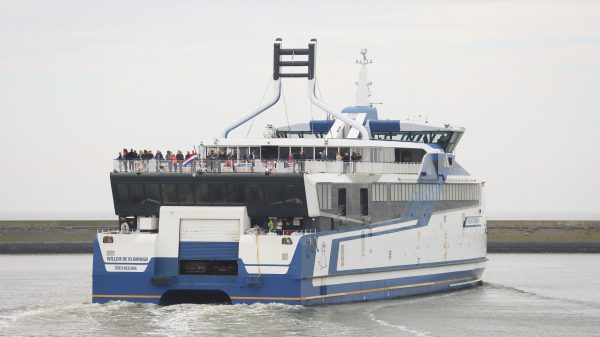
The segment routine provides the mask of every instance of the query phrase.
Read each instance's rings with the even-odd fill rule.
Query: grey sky
[[[374,62],[369,68],[374,102],[384,102],[378,108],[382,117],[394,119],[423,114],[433,123],[450,123],[468,128],[456,153],[458,161],[486,182],[487,206],[492,217],[533,214],[545,217],[587,217],[599,214],[600,166],[600,2],[553,1],[473,1],[363,2],[337,1],[263,2],[245,1],[204,2],[196,1],[18,1],[0,1],[0,182],[0,218],[48,218],[111,217],[113,212],[108,175],[119,148],[190,149],[202,139],[216,137],[226,123],[258,105],[268,82],[272,66],[272,40],[282,36],[285,46],[304,46],[311,37],[318,38],[317,73],[325,102],[339,108],[353,104],[358,67],[354,63],[360,47],[367,47]],[[283,85],[291,124],[311,118],[304,80],[286,80]],[[281,103],[255,121],[251,134],[260,135],[266,123],[286,124],[285,111]],[[232,136],[244,136],[250,125],[245,125]],[[311,110],[315,119],[324,115],[316,109]]]

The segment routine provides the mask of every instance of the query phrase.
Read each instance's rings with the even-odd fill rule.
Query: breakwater
[[[488,251],[509,253],[536,252],[544,253],[551,252],[577,252],[600,253],[600,220],[594,221],[557,220],[545,221],[519,220],[488,220]],[[72,220],[40,221],[23,221],[0,221],[0,254],[36,254],[59,253],[91,253],[93,238],[99,227],[117,227],[117,221]]]

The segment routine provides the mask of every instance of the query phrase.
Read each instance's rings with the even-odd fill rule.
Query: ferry
[[[259,107],[227,125],[218,137],[201,141],[192,160],[115,160],[110,179],[118,227],[99,229],[94,241],[92,302],[127,301],[166,305],[182,303],[222,303],[231,304],[278,303],[306,306],[385,299],[461,289],[480,285],[487,259],[486,220],[483,203],[483,183],[461,166],[453,153],[466,129],[448,124],[438,127],[424,121],[379,119],[377,108],[371,103],[367,67],[370,63],[366,49],[361,50],[355,105],[340,110],[327,105],[316,92],[316,38],[309,41],[307,48],[284,48],[281,39],[275,39],[272,81],[274,95]],[[308,98],[313,105],[325,112],[326,119],[277,127],[268,124],[261,139],[229,138],[230,133],[276,104],[282,95],[283,79],[307,80]]]

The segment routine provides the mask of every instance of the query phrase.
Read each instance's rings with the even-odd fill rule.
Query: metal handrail
[[[263,228],[258,227],[254,227],[247,230],[245,234],[264,235],[268,235],[289,236],[299,236],[316,233],[316,229],[289,230],[278,229],[271,231],[266,230]]]
[[[215,159],[207,158],[194,161],[184,166],[183,161],[161,160],[113,160],[113,172],[118,173],[201,173],[291,173],[304,173],[308,174],[315,173],[360,174],[366,175],[373,174],[400,174],[419,175],[423,163],[415,162],[379,162],[361,161],[323,160],[279,160],[257,159],[253,160],[247,159]]]

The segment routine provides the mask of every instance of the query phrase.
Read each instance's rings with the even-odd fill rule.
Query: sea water
[[[0,255],[0,336],[279,336],[504,336],[600,336],[600,254],[490,254],[487,268],[484,274],[484,286],[472,289],[424,296],[358,303],[311,307],[292,306],[276,304],[232,305],[186,305],[164,306],[118,302],[101,305],[91,303],[91,255]]]

